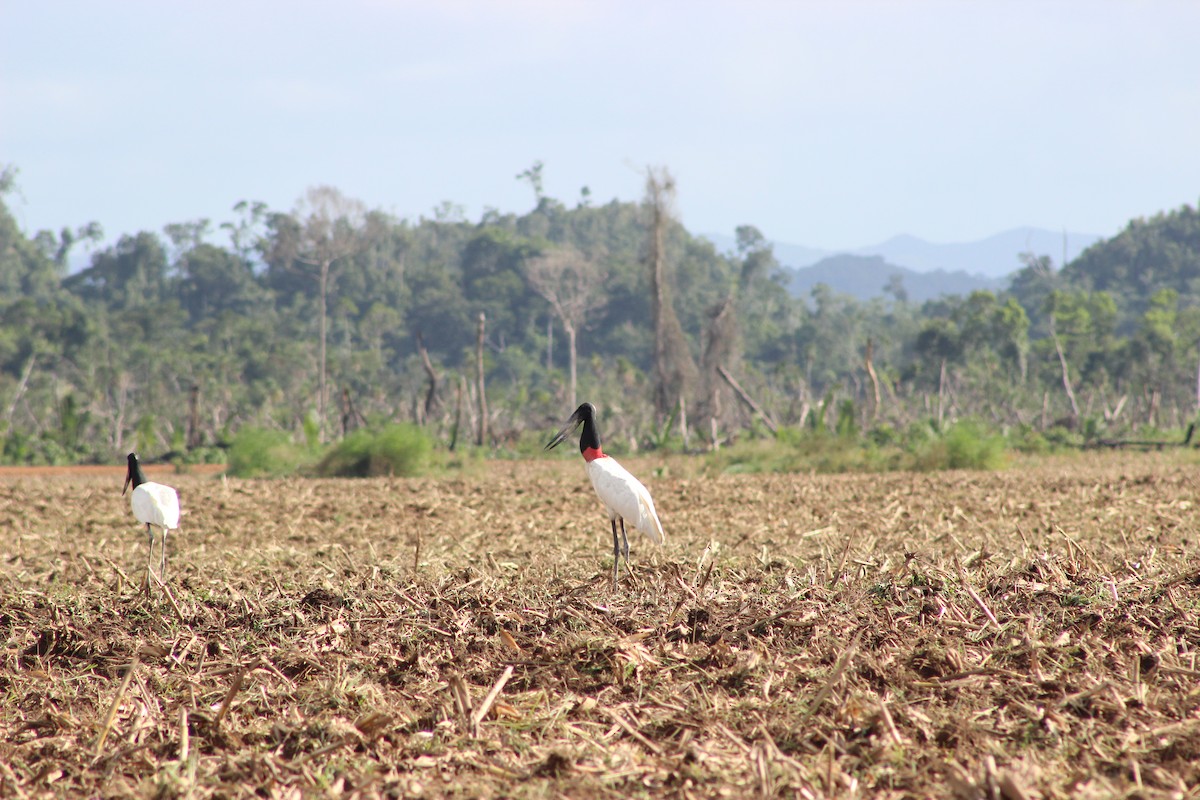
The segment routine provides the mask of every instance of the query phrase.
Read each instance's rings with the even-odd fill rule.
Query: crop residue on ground
[[[0,678],[0,796],[272,797],[350,792],[374,796],[543,797],[1037,797],[1184,796],[1200,785],[1200,561],[1196,560],[1197,484],[1192,465],[1165,457],[1123,455],[996,472],[851,476],[706,476],[677,463],[659,477],[648,459],[635,468],[652,490],[670,540],[664,550],[632,537],[634,574],[610,591],[611,531],[586,478],[574,463],[505,464],[495,476],[404,480],[241,481],[194,475],[171,476],[186,509],[182,530],[171,538],[168,591],[140,594],[147,544],[112,476],[6,475],[0,485],[0,631],[4,647]]]

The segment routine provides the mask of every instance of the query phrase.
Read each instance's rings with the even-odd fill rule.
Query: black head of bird
[[[551,440],[545,447],[546,450],[552,449],[562,442],[579,427],[583,427],[580,439],[580,451],[586,454],[588,450],[594,450],[598,453],[601,447],[599,435],[595,420],[596,416],[596,407],[588,401],[580,405],[573,413],[564,426]]]
[[[135,489],[141,484],[146,483],[146,479],[141,469],[136,453],[130,452],[127,457],[127,473],[124,485],[121,494],[124,495],[131,485]]]

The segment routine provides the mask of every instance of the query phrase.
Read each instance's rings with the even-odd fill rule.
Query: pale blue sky
[[[596,202],[639,199],[644,165],[667,165],[678,181],[678,213],[691,231],[731,234],[737,224],[756,224],[770,239],[830,249],[870,245],[902,232],[941,242],[971,240],[1023,225],[1112,236],[1129,220],[1200,201],[1200,3],[1181,0],[1150,2],[979,0],[963,1],[715,2],[520,0],[502,2],[298,1],[121,2],[0,0],[0,162],[18,167],[20,194],[9,202],[27,232],[99,220],[108,237],[202,217],[225,221],[242,198],[290,210],[308,185],[331,184],[371,205],[414,220],[448,199],[476,220],[486,207],[522,213],[533,206],[532,191],[513,176],[542,159],[547,193],[573,206],[585,184]]]

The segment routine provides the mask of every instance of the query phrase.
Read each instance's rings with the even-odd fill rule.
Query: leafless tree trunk
[[[1106,424],[1112,425],[1119,417],[1128,399],[1128,395],[1126,394],[1121,396],[1114,408],[1110,410],[1105,401],[1103,414]]]
[[[777,433],[778,425],[770,415],[749,395],[723,366],[718,366],[717,370],[720,375],[729,385],[740,399],[750,408],[753,413],[757,414],[772,433]]]
[[[1050,332],[1060,364],[1063,386],[1071,408],[1073,418],[1077,420],[1080,416],[1079,407],[1070,381],[1068,365],[1065,355],[1055,329],[1054,316],[1050,315]]]
[[[946,359],[942,358],[940,366],[937,411],[937,418],[939,430],[943,426],[946,386]]]
[[[200,388],[197,384],[192,384],[189,393],[189,412],[186,436],[186,446],[189,451],[200,446],[201,442],[200,431],[199,398]]]
[[[488,411],[485,390],[484,361],[485,327],[485,314],[480,312],[478,318],[476,358],[477,372],[476,376],[479,414],[477,438],[477,446],[483,446],[489,439],[488,423]]]
[[[456,389],[455,419],[449,445],[449,451],[455,451],[462,424],[464,400],[464,396],[466,393],[466,378],[460,374]]]
[[[318,266],[319,272],[319,382],[318,415],[322,440],[324,439],[325,429],[327,388],[326,379],[327,317],[326,311],[329,273],[333,260],[322,260]]]
[[[356,407],[347,387],[343,387],[341,397],[341,411],[342,433],[343,438],[351,431],[365,424],[366,420]]]
[[[672,217],[672,208],[675,186],[674,180],[667,170],[648,168],[646,175],[646,192],[644,204],[648,215],[648,233],[647,260],[650,276],[655,337],[655,407],[660,417],[666,416],[671,410],[694,386],[697,374],[695,363],[688,349],[687,342],[672,303],[667,275],[666,236]]]
[[[22,396],[25,391],[36,361],[36,353],[30,355],[26,363],[12,400],[6,412],[6,421],[11,430],[12,425],[12,419],[18,404]]]
[[[366,208],[362,202],[348,198],[331,186],[310,187],[296,206],[295,216],[300,225],[297,238],[281,245],[295,261],[315,269],[318,288],[319,362],[318,369],[318,412],[321,440],[325,439],[327,398],[327,302],[335,263],[354,254],[363,246],[367,237]]]
[[[873,390],[873,405],[871,411],[870,419],[873,424],[877,420],[881,403],[880,383],[873,365],[873,339],[868,338],[865,354],[865,367],[872,384]]]
[[[1200,363],[1198,363],[1197,375],[1196,396],[1196,404],[1195,411],[1200,413]]]
[[[577,387],[578,383],[577,370],[577,347],[576,330],[573,324],[564,324],[564,330],[567,336],[569,371],[569,378],[568,407],[575,408],[577,404]]]
[[[707,416],[712,434],[711,444],[715,445],[715,437],[721,423],[722,407],[721,396],[725,385],[717,369],[727,366],[735,366],[737,350],[737,318],[733,296],[728,296],[710,311],[702,360],[704,375],[704,400],[700,414],[702,419]]]
[[[432,417],[440,405],[437,395],[439,377],[433,365],[427,350],[423,343],[423,338],[419,332],[416,336],[419,354],[421,358],[423,367],[429,381],[429,387],[425,399],[423,407],[422,422]]]
[[[570,408],[577,405],[577,333],[588,314],[602,306],[605,301],[605,293],[599,289],[605,277],[601,267],[572,248],[564,247],[552,251],[529,261],[525,267],[525,276],[531,288],[548,302],[562,326],[567,337],[569,378],[568,397]],[[550,368],[553,342],[551,326],[548,332],[549,339],[547,361]]]

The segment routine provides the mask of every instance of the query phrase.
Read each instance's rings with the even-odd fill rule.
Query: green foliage
[[[339,259],[326,293],[326,419],[316,418],[321,291],[305,256],[311,217],[271,210],[263,203],[239,202],[232,222],[191,221],[123,235],[92,253],[88,266],[67,275],[71,246],[101,238],[97,224],[26,234],[6,205],[17,171],[0,163],[0,410],[5,428],[0,457],[10,462],[111,461],[114,440],[146,452],[184,451],[190,386],[198,387],[200,438],[207,446],[231,441],[242,427],[250,428],[237,468],[264,474],[282,474],[315,460],[322,431],[337,430],[342,389],[362,420],[420,419],[440,445],[462,450],[473,438],[476,324],[485,315],[484,368],[498,457],[533,453],[541,443],[522,437],[562,413],[567,357],[561,307],[531,286],[529,265],[548,251],[573,251],[600,271],[578,328],[579,394],[605,408],[606,445],[641,442],[664,451],[681,447],[676,417],[654,419],[655,341],[643,205],[624,201],[570,207],[544,194],[526,215],[486,212],[474,222],[449,201],[428,217],[409,222],[344,199],[330,229],[356,246]],[[731,468],[850,470],[985,465],[995,462],[991,433],[941,428],[947,418],[981,418],[1008,432],[1008,447],[1036,453],[1137,432],[1137,428],[1179,425],[1195,408],[1196,345],[1200,340],[1200,213],[1188,206],[1131,225],[1058,270],[1048,256],[1025,253],[1009,291],[946,296],[919,306],[900,297],[862,302],[818,284],[807,298],[787,293],[788,277],[762,233],[750,224],[737,228],[735,251],[724,253],[671,219],[663,243],[671,299],[687,352],[702,372],[686,399],[689,422],[702,440],[713,410],[720,430],[744,439],[719,457]],[[780,424],[808,428],[771,439],[714,375],[723,365]],[[419,336],[441,385],[425,416],[426,362],[416,354]],[[304,443],[269,443],[252,429],[297,430]],[[459,431],[456,396],[461,375],[468,379]],[[185,455],[189,462],[219,457],[219,450]],[[869,380],[863,367],[868,349],[875,377]]]
[[[69,450],[54,438],[29,436],[19,431],[13,431],[4,437],[0,453],[0,460],[7,464],[32,465],[61,465],[70,463],[75,460],[76,453]]]
[[[292,437],[284,431],[248,427],[240,430],[231,443],[228,456],[229,474],[239,477],[279,477],[294,474],[313,460],[310,450],[295,443]]]
[[[393,424],[376,431],[367,429],[356,430],[330,448],[315,468],[318,475],[329,477],[414,476],[425,470],[431,449],[431,441],[423,430],[412,424]]]
[[[710,466],[729,473],[766,472],[806,472],[829,473],[917,470],[968,469],[990,470],[999,468],[1004,464],[1006,444],[1005,438],[972,421],[960,421],[941,434],[928,424],[915,424],[901,433],[887,425],[873,429],[860,436],[840,433],[812,432],[792,427],[781,428],[775,438],[739,442],[710,456]]]
[[[665,450],[669,447],[681,409],[680,403],[676,402],[666,419],[659,425],[653,429],[650,439],[651,448],[657,450]]]
[[[987,431],[981,424],[965,419],[954,424],[940,437],[921,446],[915,454],[915,468],[922,470],[963,469],[990,470],[997,469],[1003,465],[1005,456],[1005,442],[1003,437]]]
[[[856,437],[859,433],[859,429],[855,407],[853,400],[847,399],[841,402],[838,407],[835,431],[839,437],[852,438]]]

